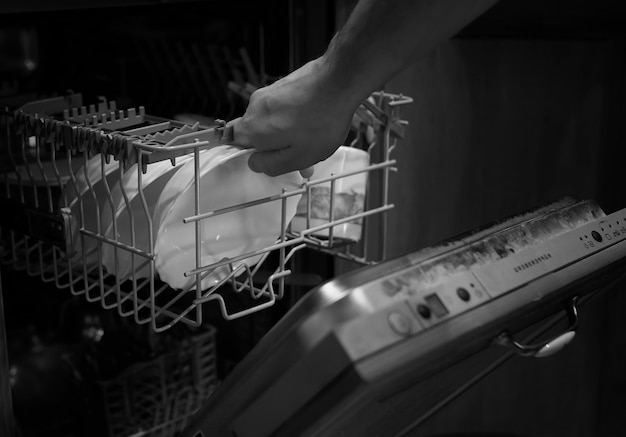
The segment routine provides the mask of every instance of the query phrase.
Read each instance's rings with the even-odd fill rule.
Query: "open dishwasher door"
[[[181,436],[188,437],[335,436],[406,435],[463,385],[513,353],[542,357],[558,351],[574,337],[578,321],[576,305],[626,272],[626,209],[607,215],[593,202],[564,199],[424,250],[340,276],[309,292],[253,349],[195,415]],[[536,334],[548,332],[545,322],[568,315],[569,327],[538,343]],[[513,335],[539,325],[546,327],[523,339],[530,345],[513,340]]]

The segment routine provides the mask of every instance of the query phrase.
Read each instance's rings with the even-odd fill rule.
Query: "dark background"
[[[410,126],[396,154],[399,170],[392,180],[391,197],[396,207],[389,216],[389,257],[407,253],[492,221],[565,196],[596,200],[607,213],[626,207],[624,120],[626,116],[626,13],[620,1],[538,1],[504,0],[443,45],[385,85],[387,90],[407,94],[416,100],[404,111]],[[22,91],[51,96],[72,89],[92,100],[103,94],[123,107],[144,105],[150,114],[168,117],[187,112],[209,117],[232,118],[245,110],[245,100],[227,92],[214,64],[206,77],[196,63],[211,63],[206,46],[235,53],[244,46],[257,68],[276,78],[322,52],[335,31],[345,20],[355,1],[327,1],[297,0],[216,2],[94,1],[89,8],[76,1],[32,1],[5,1],[0,8],[0,79]],[[433,435],[454,432],[505,432],[531,436],[626,436],[626,343],[624,313],[626,306],[622,282],[583,310],[578,338],[559,355],[541,360],[514,359],[424,424],[422,431]],[[3,286],[11,334],[32,326],[44,331],[58,325],[58,311],[68,297],[50,287],[3,272]],[[235,324],[215,321],[222,336],[246,343],[228,354],[235,362],[286,309],[284,304]],[[346,268],[316,254],[305,254],[299,262],[302,271],[331,277]]]

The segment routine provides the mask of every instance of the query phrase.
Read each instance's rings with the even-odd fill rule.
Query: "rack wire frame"
[[[161,354],[148,361],[137,363],[125,369],[123,373],[111,379],[99,383],[103,400],[104,411],[108,437],[170,437],[182,431],[191,417],[210,396],[218,384],[216,350],[215,328],[210,326],[202,332],[192,336],[175,350],[165,354]]]
[[[194,326],[203,324],[202,306],[215,300],[224,318],[228,320],[245,316],[272,306],[285,295],[285,278],[292,273],[290,267],[295,254],[305,246],[362,264],[372,264],[383,260],[386,252],[372,253],[370,241],[375,238],[380,248],[386,245],[386,225],[375,235],[368,230],[368,221],[375,216],[385,217],[385,213],[395,206],[389,202],[389,176],[396,168],[392,155],[407,122],[400,118],[400,108],[413,101],[410,97],[381,91],[375,93],[358,108],[353,119],[354,140],[348,145],[369,151],[371,165],[358,170],[305,181],[298,189],[280,192],[265,198],[215,211],[201,211],[199,199],[199,151],[218,145],[224,133],[223,121],[211,127],[148,116],[143,108],[119,110],[104,98],[95,104],[84,107],[80,93],[26,103],[17,109],[5,108],[0,115],[1,142],[0,153],[4,158],[0,176],[4,206],[15,211],[13,218],[0,221],[2,247],[1,262],[58,287],[114,310],[122,317],[132,317],[137,324],[150,324],[154,331],[161,332],[181,322]],[[195,214],[184,219],[184,223],[195,228],[197,265],[183,275],[195,278],[195,287],[175,291],[159,280],[155,266],[153,223],[142,180],[149,165],[166,160],[174,163],[184,155],[191,155],[195,163]],[[276,244],[203,266],[200,256],[201,221],[267,202],[278,202],[281,206],[281,231]],[[320,184],[331,184],[330,203],[334,203],[336,180],[365,172],[370,185],[373,174],[378,173],[380,197],[375,199],[369,186],[363,211],[338,219],[334,218],[332,206],[326,223],[312,227],[310,205],[306,212],[307,228],[299,232],[292,231],[286,219],[286,201],[293,196],[310,195],[312,188]],[[128,194],[120,183],[131,226],[131,242],[119,241],[117,235],[118,217],[113,213],[113,237],[105,235],[100,206],[114,208],[111,195],[112,188],[134,164],[138,166],[137,177],[138,194],[146,221],[149,245],[147,249],[136,246],[137,231]],[[117,265],[122,253],[131,257],[131,277],[122,278],[114,271],[107,271],[102,264],[102,247],[109,244],[114,250]],[[355,221],[363,222],[363,236],[359,242],[347,242],[334,235],[334,226]],[[78,194],[78,175],[87,181],[88,191],[77,198],[80,212],[77,216],[67,207],[72,199],[63,198],[62,188],[70,184]],[[104,188],[105,203],[100,203],[86,165],[93,156],[100,156],[100,181]],[[202,289],[202,279],[217,268],[228,268],[229,275],[207,289]],[[228,294],[246,292],[253,303],[244,308],[231,307]],[[106,170],[112,159],[118,164],[117,178],[109,183]],[[85,216],[96,214],[96,229],[88,229]],[[92,196],[96,210],[87,211],[85,196]],[[239,261],[260,256],[260,261],[251,267]],[[268,279],[259,284],[260,271],[269,269]],[[136,274],[144,267],[150,272],[147,279]],[[76,237],[80,243],[80,251],[73,250]],[[326,229],[327,236],[318,237]]]

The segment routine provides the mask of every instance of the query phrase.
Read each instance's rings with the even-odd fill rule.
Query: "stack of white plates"
[[[300,195],[289,196],[286,201],[286,221],[282,222],[281,200],[274,200],[208,217],[200,222],[200,258],[196,260],[196,227],[194,222],[184,224],[183,219],[196,214],[194,172],[193,159],[172,176],[159,197],[154,215],[156,267],[160,278],[175,289],[195,289],[195,276],[186,277],[183,273],[199,266],[206,266],[230,258],[264,249],[274,244],[281,234],[281,225],[286,227],[295,214]],[[200,152],[199,165],[199,213],[206,213],[281,194],[284,190],[291,191],[300,187],[303,181],[299,173],[295,172],[276,177],[255,173],[248,168],[247,162],[251,150],[228,146],[218,146]],[[202,290],[213,286],[230,273],[231,266],[222,266],[205,274],[201,283]],[[231,264],[234,270],[243,265],[254,266],[263,254],[257,254]]]
[[[140,250],[149,255],[151,249],[150,242],[154,240],[155,232],[151,224],[154,211],[160,194],[170,179],[193,155],[187,155],[178,159],[175,166],[169,160],[157,162],[147,166],[147,172],[141,175],[141,184],[145,205],[140,196],[137,164],[133,166],[123,174],[120,181],[116,184],[111,193],[112,204],[115,212],[109,207],[105,207],[102,222],[105,226],[103,233],[106,238]],[[110,274],[114,274],[121,280],[128,279],[134,271],[136,278],[150,277],[149,258],[136,254],[123,248],[118,248],[114,245],[105,242],[102,251],[102,263]]]
[[[103,226],[101,219],[103,211],[106,209],[107,193],[103,177],[105,177],[110,190],[119,179],[119,163],[113,160],[102,165],[102,155],[96,155],[74,171],[75,183],[68,178],[59,201],[61,207],[69,207],[73,218],[71,227],[72,239],[72,250],[73,254],[70,258],[73,268],[82,268],[84,264],[88,270],[98,265],[98,249],[99,243],[95,238],[84,237],[84,247],[79,229],[82,228],[92,232],[102,234]]]
[[[111,189],[110,196],[106,193],[100,159],[97,155],[76,172],[76,188],[72,182],[66,185],[64,191],[76,223],[72,230],[74,237],[75,261],[92,267],[98,263],[98,240],[85,238],[87,254],[83,258],[79,225],[121,245],[102,242],[102,263],[108,272],[124,280],[134,275],[138,278],[151,276],[149,257],[136,254],[124,247],[128,246],[156,256],[155,269],[160,278],[175,289],[196,289],[195,276],[186,277],[184,273],[200,266],[207,266],[227,258],[249,255],[243,259],[212,270],[203,275],[201,286],[203,290],[216,284],[242,265],[253,266],[263,257],[262,251],[276,243],[283,230],[295,215],[300,195],[289,196],[286,200],[286,218],[282,219],[282,200],[276,199],[243,208],[238,205],[267,198],[300,188],[303,181],[298,171],[277,177],[252,172],[246,163],[252,150],[223,145],[204,150],[199,153],[199,170],[198,177],[200,192],[198,211],[195,200],[195,161],[192,154],[179,158],[174,167],[169,160],[148,165],[146,174],[141,175],[143,198],[140,194],[137,165],[120,174],[118,162],[112,161],[104,167],[104,175]],[[183,218],[236,206],[226,213],[214,215],[201,220],[199,241],[200,257],[196,258],[197,239],[195,222],[184,223]],[[96,213],[96,203],[101,216],[100,223]],[[93,189],[86,182],[85,169]],[[80,198],[83,204],[81,221]]]

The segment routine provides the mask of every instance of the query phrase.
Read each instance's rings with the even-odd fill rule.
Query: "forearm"
[[[245,115],[229,123],[235,144],[245,147],[254,147],[256,152],[250,156],[249,165],[252,170],[274,176],[290,171],[305,169],[330,156],[345,139],[354,113],[360,103],[400,71],[450,37],[492,5],[497,0],[361,0],[344,27],[335,37],[324,55],[306,64],[272,84],[253,93]]]
[[[455,34],[462,28],[492,6],[498,0],[361,0],[355,8],[345,26],[333,39],[328,49],[320,60],[326,68],[329,80],[343,91],[343,95],[349,95],[353,104],[357,104],[406,67]]]

